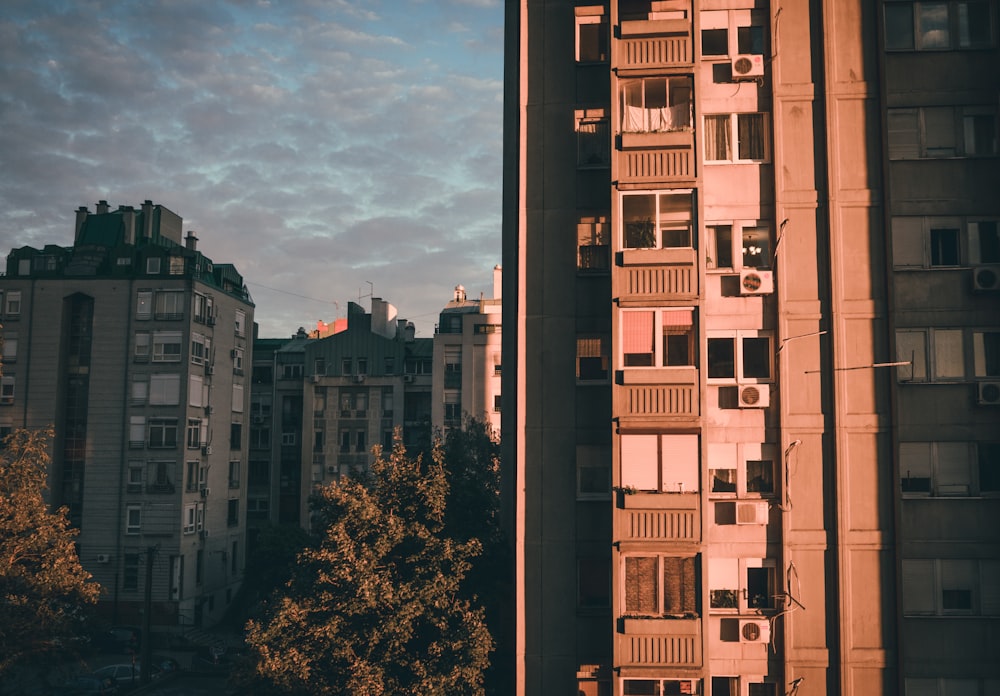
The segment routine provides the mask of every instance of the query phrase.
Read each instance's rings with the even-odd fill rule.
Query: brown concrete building
[[[788,694],[992,694],[1000,692],[1000,317],[998,5],[994,2],[674,0],[512,0],[507,3],[504,231],[505,300],[503,437],[516,555],[518,694],[699,694],[753,696]]]
[[[147,576],[151,582],[151,624],[165,626],[210,625],[220,620],[243,580],[245,554],[247,373],[252,347],[248,333],[255,309],[241,275],[232,265],[215,263],[198,251],[193,233],[182,239],[182,217],[147,200],[138,208],[123,205],[114,211],[102,200],[94,212],[78,209],[72,246],[19,247],[10,252],[0,286],[4,342],[0,429],[55,427],[49,483],[52,505],[67,506],[71,523],[80,530],[78,545],[81,563],[102,586],[101,607],[112,621],[139,623]]]

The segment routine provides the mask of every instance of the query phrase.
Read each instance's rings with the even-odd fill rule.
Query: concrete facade
[[[997,451],[999,347],[997,197],[982,183],[997,181],[998,9],[994,2],[844,2],[772,3],[748,0],[578,2],[515,0],[507,3],[504,230],[505,298],[503,447],[516,556],[518,694],[987,694],[996,689],[997,566]]]
[[[209,625],[220,619],[242,582],[245,556],[246,415],[250,399],[245,371],[252,356],[247,327],[252,326],[254,306],[240,275],[231,265],[214,263],[198,251],[193,233],[181,240],[182,218],[148,200],[138,210],[125,205],[113,210],[102,200],[95,211],[77,210],[74,245],[14,248],[7,257],[7,274],[0,279],[5,345],[0,428],[56,426],[49,481],[52,506],[68,506],[71,523],[78,528],[80,561],[102,586],[101,609],[113,621],[139,623],[148,562],[152,558],[152,623],[166,626]]]

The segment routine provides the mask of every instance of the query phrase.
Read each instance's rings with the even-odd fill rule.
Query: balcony
[[[659,21],[625,21],[621,23],[621,37],[617,63],[619,70],[659,68],[689,65],[693,62],[691,42],[691,28],[689,20],[663,20]]]
[[[700,411],[697,369],[691,367],[667,368],[632,368],[618,371],[616,381],[621,387],[615,390],[615,411],[623,417],[657,417],[666,416],[693,417],[698,416]]]
[[[624,132],[619,137],[619,165],[618,170],[621,181],[632,183],[664,183],[690,181],[695,178],[694,131],[689,129],[646,132]]]
[[[645,305],[655,301],[692,298],[697,297],[699,291],[696,267],[696,251],[692,248],[640,249],[624,249],[620,254],[620,265],[626,267],[620,272],[621,280],[621,297],[622,307],[630,304]]]
[[[702,667],[703,659],[701,648],[701,620],[696,618],[651,618],[621,618],[621,632],[616,634],[617,648],[616,652],[620,660],[619,666],[693,667]]]
[[[696,493],[652,493],[644,492],[628,493],[619,490],[618,507],[626,512],[619,513],[619,534],[621,541],[675,541],[698,542],[701,537],[701,518],[699,507],[700,494]]]

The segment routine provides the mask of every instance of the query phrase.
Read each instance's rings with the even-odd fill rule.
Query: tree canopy
[[[379,696],[403,693],[474,696],[483,693],[483,675],[493,643],[484,621],[484,611],[460,593],[461,583],[482,546],[477,539],[455,540],[444,534],[448,488],[441,446],[435,447],[429,457],[409,458],[398,434],[390,454],[376,447],[370,476],[327,486],[312,498],[313,523],[320,539],[299,554],[292,578],[272,601],[264,620],[248,622],[247,640],[252,660],[237,680],[259,693],[306,694],[350,694],[354,696]]]
[[[57,647],[63,648],[84,629],[84,609],[96,602],[100,589],[80,564],[74,541],[78,531],[70,527],[65,508],[51,512],[43,496],[49,463],[48,444],[54,434],[50,429],[37,431],[17,429],[0,446],[0,676],[16,664]]]

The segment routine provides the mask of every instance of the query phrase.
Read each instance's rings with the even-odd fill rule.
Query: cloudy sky
[[[74,210],[104,199],[114,208],[150,199],[184,217],[185,230],[195,230],[201,251],[218,263],[233,262],[249,284],[262,336],[289,336],[299,327],[345,315],[347,300],[367,304],[370,293],[389,301],[427,337],[456,284],[463,283],[471,297],[492,293],[492,267],[500,262],[502,59],[502,0],[2,0],[0,26],[0,254],[23,245],[72,244]]]

